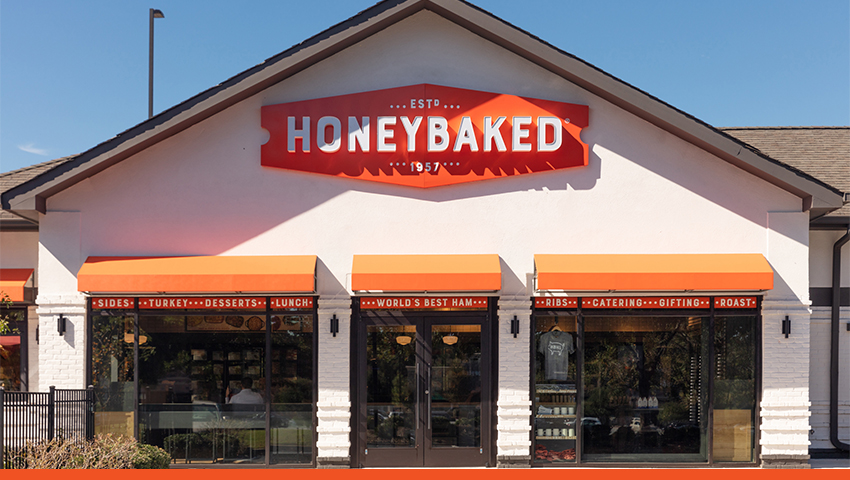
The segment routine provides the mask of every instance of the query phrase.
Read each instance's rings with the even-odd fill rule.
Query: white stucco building
[[[845,296],[850,283],[850,249],[839,246],[838,283],[833,279],[835,243],[847,236],[848,220],[847,129],[716,129],[466,3],[450,0],[386,1],[79,155],[3,175],[0,265],[4,287],[22,287],[15,305],[25,310],[22,386],[29,389],[96,387],[98,430],[128,433],[169,450],[177,462],[301,464],[325,467],[418,466],[806,465],[810,449],[833,449],[829,427],[835,422],[839,442],[848,442],[850,425],[848,300],[833,319],[833,288]],[[228,402],[233,392],[246,387],[262,393],[264,404],[245,408]],[[836,144],[835,171],[824,170],[823,144]],[[837,377],[830,377],[831,337],[840,343]],[[65,332],[57,332],[57,317],[67,318]],[[831,402],[830,384],[840,392]]]

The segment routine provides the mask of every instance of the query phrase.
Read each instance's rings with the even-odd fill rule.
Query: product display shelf
[[[569,461],[574,461],[576,438],[576,396],[577,392],[573,384],[544,384],[535,386],[534,405],[534,440],[535,462],[547,463]]]

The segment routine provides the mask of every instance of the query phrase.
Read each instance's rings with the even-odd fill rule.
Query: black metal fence
[[[70,438],[75,437],[92,439],[94,435],[94,394],[92,385],[85,389],[57,389],[51,385],[49,392],[28,392],[6,391],[0,386],[0,468],[15,467],[12,460],[19,457],[26,449],[28,443],[32,444],[57,438]]]

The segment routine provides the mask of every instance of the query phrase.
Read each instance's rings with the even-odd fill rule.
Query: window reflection
[[[714,460],[718,462],[752,462],[755,438],[756,360],[756,316],[731,316],[729,317],[717,317],[715,321],[715,352],[716,362],[715,375],[713,440],[714,450]]]
[[[110,433],[128,436],[133,436],[135,420],[134,413],[134,389],[133,318],[120,316],[94,316],[92,320],[92,382],[95,398],[95,433]]]
[[[587,317],[585,321],[584,384],[584,416],[582,420],[583,461],[699,462],[707,460],[706,419],[708,381],[707,344],[701,340],[707,338],[708,320],[700,317]]]
[[[312,315],[283,315],[270,317],[272,346],[268,363],[266,353],[266,315],[234,315],[185,316],[181,315],[140,316],[140,346],[139,393],[139,428],[141,441],[162,447],[179,463],[266,463],[266,426],[270,426],[269,463],[309,463],[312,459],[313,378]],[[267,384],[267,372],[272,382]],[[271,414],[267,419],[267,407]]]

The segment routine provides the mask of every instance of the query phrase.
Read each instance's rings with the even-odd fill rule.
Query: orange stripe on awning
[[[359,291],[407,292],[470,291],[495,291],[501,289],[501,273],[499,257],[493,253],[479,255],[354,255],[351,282],[352,290]]]
[[[315,288],[315,278],[316,256],[199,256],[195,257],[89,257],[81,268],[77,276],[79,291],[107,293],[135,293],[158,292],[186,293],[241,292],[313,292]]]
[[[11,302],[21,302],[25,301],[25,288],[27,283],[34,273],[34,269],[24,269],[13,268],[9,269],[0,269],[0,290],[9,296]]]
[[[745,290],[750,291],[773,289],[774,272],[762,254],[588,254],[584,255],[554,254],[537,254],[535,260],[538,290],[605,291],[609,290],[626,291],[672,291],[676,290],[713,291]]]

